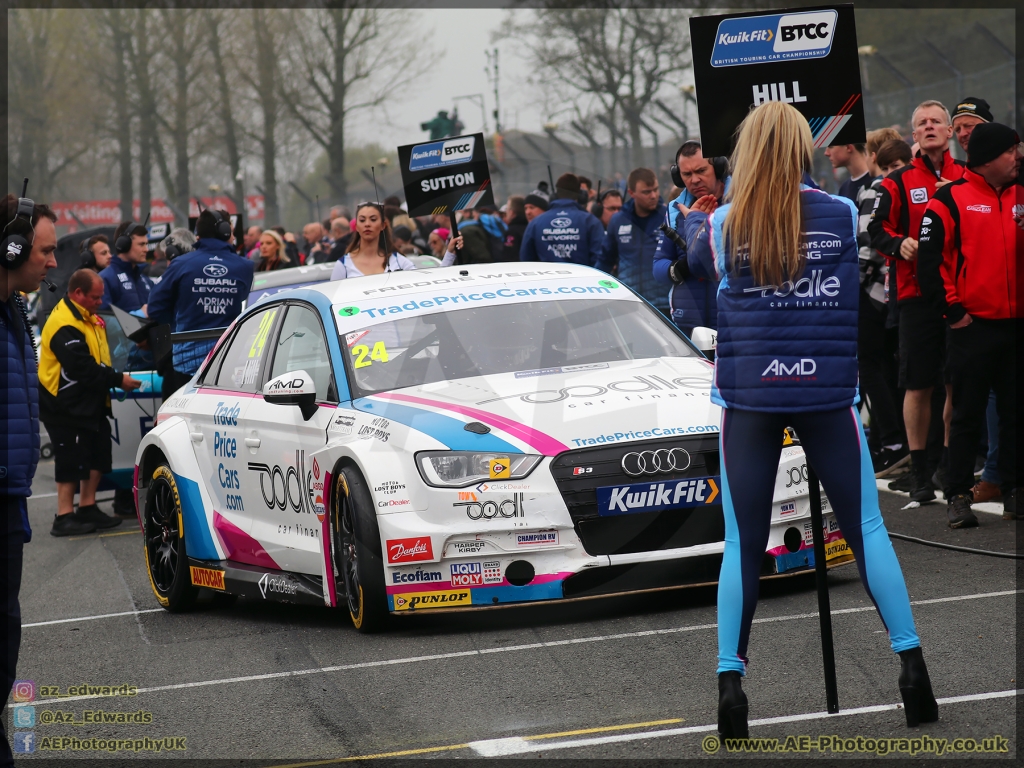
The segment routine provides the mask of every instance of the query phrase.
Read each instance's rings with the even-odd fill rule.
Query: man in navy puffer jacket
[[[520,254],[520,261],[540,261],[558,263],[573,263],[594,266],[601,253],[601,245],[604,234],[599,220],[580,208],[577,202],[581,185],[577,176],[567,173],[559,177],[556,183],[556,198],[551,201],[547,210],[530,221],[524,233]]]
[[[653,272],[654,257],[660,237],[658,227],[665,221],[667,209],[659,194],[657,177],[651,169],[637,168],[630,172],[626,182],[631,196],[621,210],[610,219],[605,237],[603,252],[595,267],[611,274],[617,268],[617,275],[624,283],[637,292],[667,316],[669,312],[668,300],[664,290],[655,280]]]
[[[16,677],[16,667],[20,645],[21,620],[19,600],[23,545],[32,538],[27,515],[27,503],[40,451],[37,368],[34,345],[21,293],[37,291],[48,270],[56,267],[56,215],[46,206],[26,201],[22,216],[18,216],[19,201],[12,195],[7,195],[0,213],[5,223],[3,249],[0,253],[2,280],[0,284],[0,331],[5,359],[0,379],[4,395],[0,400],[0,410],[6,434],[0,440],[0,498],[4,517],[0,526],[0,606],[3,610],[5,650],[0,657],[4,672],[0,700],[6,702]],[[0,717],[0,765],[13,765],[12,754]]]
[[[725,158],[703,158],[700,142],[692,140],[684,143],[676,153],[677,185],[682,181],[683,192],[668,205],[668,226],[677,232],[685,243],[685,248],[663,234],[657,248],[653,269],[654,278],[663,285],[670,286],[668,298],[673,322],[687,335],[691,335],[694,327],[701,326],[717,329],[717,295],[718,282],[709,245],[708,216],[715,206],[708,203],[721,204],[730,181]],[[705,203],[696,204],[704,197]]]

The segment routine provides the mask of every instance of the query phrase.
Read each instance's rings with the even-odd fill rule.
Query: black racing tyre
[[[161,606],[172,612],[188,611],[195,603],[200,588],[192,586],[184,536],[180,498],[174,477],[168,465],[164,463],[155,468],[147,493],[143,519],[147,568],[152,589]]]
[[[336,473],[332,498],[332,542],[335,562],[339,575],[339,604],[343,599],[356,629],[364,633],[378,632],[386,628],[389,615],[385,584],[380,535],[371,495],[364,479],[358,469],[348,466]]]

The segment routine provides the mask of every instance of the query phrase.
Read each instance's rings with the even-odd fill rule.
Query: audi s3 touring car
[[[709,399],[714,365],[652,307],[613,277],[583,266],[498,264],[390,273],[270,293],[259,298],[227,329],[193,380],[164,404],[138,450],[134,482],[152,588],[161,605],[174,612],[188,608],[201,588],[250,598],[332,606],[348,610],[360,631],[379,630],[391,614],[490,607],[716,582],[724,545],[718,437],[720,410]],[[806,466],[799,445],[782,449],[763,575],[790,573],[813,565]],[[847,558],[845,543],[826,508],[828,557]]]

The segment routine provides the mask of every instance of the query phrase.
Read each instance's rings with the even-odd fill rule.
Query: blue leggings
[[[821,480],[841,530],[857,562],[860,577],[887,630],[894,653],[920,646],[903,576],[880,513],[872,461],[858,414],[853,407],[836,411],[787,414],[724,409],[720,437],[722,476],[722,501],[725,520],[725,546],[718,591],[719,672],[736,671],[745,674],[749,633],[758,598],[760,569],[768,541],[774,491],[785,426],[794,427],[810,463]]]

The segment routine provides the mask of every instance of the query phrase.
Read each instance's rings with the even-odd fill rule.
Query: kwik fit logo
[[[410,156],[409,171],[417,171],[469,162],[473,157],[475,145],[475,136],[466,136],[414,146]]]
[[[719,25],[711,58],[712,66],[721,67],[800,59],[822,58],[828,55],[831,49],[838,15],[833,9],[809,12],[723,19]]]
[[[720,476],[693,478],[674,481],[601,487],[597,489],[598,511],[601,516],[609,516],[705,506],[715,503],[719,496]]]

